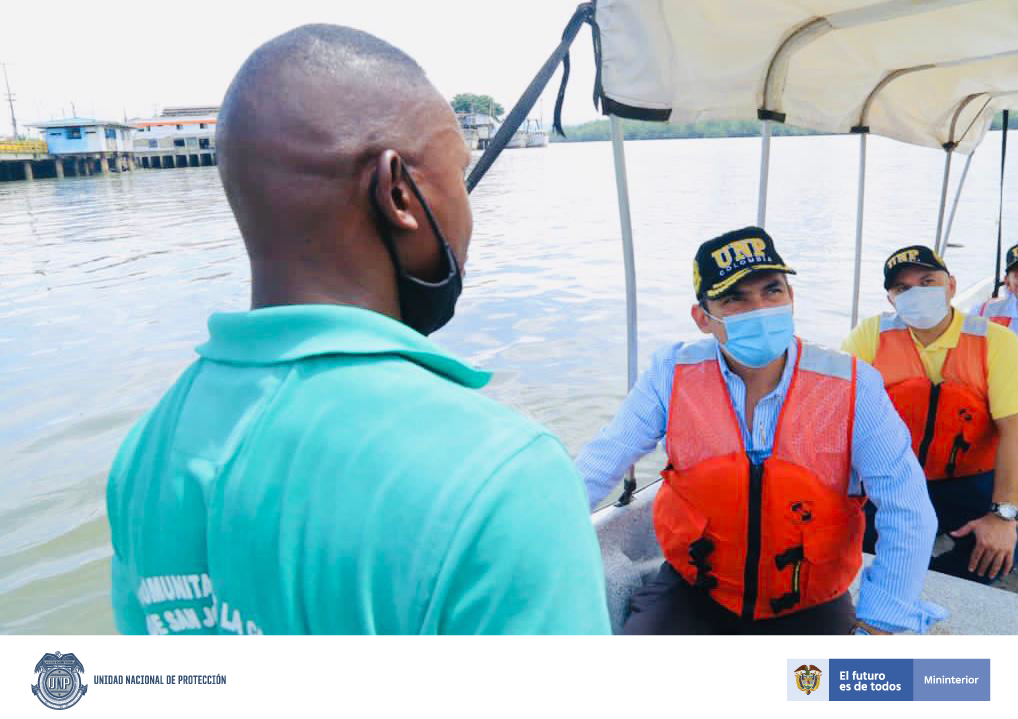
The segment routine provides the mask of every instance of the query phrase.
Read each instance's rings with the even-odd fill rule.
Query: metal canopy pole
[[[997,243],[995,259],[993,298],[997,298],[1003,282],[1001,275],[1002,245],[1003,212],[1004,194],[1004,187],[1006,170],[1007,142],[1009,127],[1009,110],[1005,109],[1003,113],[1001,153],[1001,163],[998,218],[997,231]]]
[[[959,183],[956,191],[951,210],[944,233],[942,242],[938,252],[942,257],[946,252],[960,198],[972,161],[974,154],[973,150],[967,157]]]
[[[863,232],[864,205],[866,170],[867,146],[867,132],[860,132],[860,139],[857,199],[856,236],[854,271],[853,294],[851,322],[851,327],[854,328],[858,324],[861,278],[861,259]]]
[[[769,164],[771,137],[771,120],[763,120],[761,130],[761,158],[759,188],[757,220],[757,226],[762,228],[765,226],[767,205],[767,197],[769,174]]]
[[[952,156],[954,147],[951,144],[945,145],[946,156],[938,218],[936,236],[934,246],[938,253],[940,252],[946,205],[946,201],[949,181]]]
[[[637,315],[635,262],[633,246],[633,236],[624,148],[623,122],[613,114],[610,118],[621,230],[622,236],[626,294],[627,352],[627,390],[631,390],[637,380]],[[631,466],[624,484],[624,491],[618,502],[618,506],[629,504],[636,489],[635,469]]]

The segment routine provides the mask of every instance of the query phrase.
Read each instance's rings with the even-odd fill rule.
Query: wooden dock
[[[165,147],[138,149],[132,152],[97,152],[58,156],[48,152],[47,142],[40,140],[0,140],[0,181],[31,181],[38,179],[91,176],[98,174],[106,175],[140,169],[161,169],[185,167],[214,166],[217,161],[214,147]]]

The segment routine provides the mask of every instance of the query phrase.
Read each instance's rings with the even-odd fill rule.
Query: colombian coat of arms
[[[814,665],[807,666],[805,664],[794,670],[796,685],[798,689],[804,692],[808,695],[818,689],[822,672],[819,668]]]

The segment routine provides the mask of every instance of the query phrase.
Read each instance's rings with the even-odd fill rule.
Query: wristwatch
[[[990,507],[990,511],[1002,519],[1013,521],[1018,520],[1018,505],[1004,502],[1006,503],[992,503]]]

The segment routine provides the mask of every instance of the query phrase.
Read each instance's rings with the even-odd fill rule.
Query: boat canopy
[[[1002,137],[1001,207],[1006,149],[1006,109],[1018,100],[1018,0],[596,0],[580,4],[564,30],[561,42],[531,82],[467,178],[468,191],[475,188],[527,115],[560,63],[564,69],[555,112],[555,129],[561,133],[561,111],[569,73],[569,48],[584,23],[592,26],[596,67],[594,98],[611,123],[626,285],[627,381],[631,389],[637,375],[636,280],[622,118],[677,122],[762,120],[760,176],[756,225],[765,226],[772,124],[785,123],[820,132],[857,134],[860,141],[851,326],[858,322],[863,239],[867,138],[870,133],[946,152],[933,248],[942,253],[947,247],[954,216],[973,154],[999,110],[1005,110],[1005,131]],[[952,158],[957,152],[967,155],[949,218],[946,214]],[[637,485],[631,468],[619,504],[630,503]],[[1001,215],[998,221],[998,265],[1001,248]]]
[[[1018,2],[1011,0],[620,0],[597,0],[595,16],[601,41],[601,95],[606,113],[625,118],[681,122],[760,119],[778,121],[821,132],[868,132],[914,144],[971,153],[985,135],[996,113],[1018,99]]]

